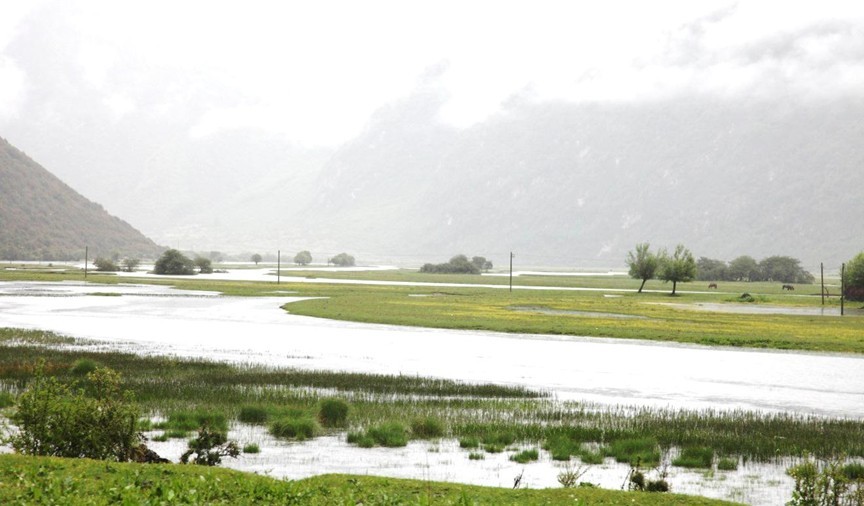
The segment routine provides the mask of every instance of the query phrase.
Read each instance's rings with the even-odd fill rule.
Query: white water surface
[[[334,321],[288,314],[280,306],[300,299],[288,296],[268,297],[230,297],[204,292],[187,292],[151,285],[99,285],[74,282],[52,283],[0,282],[0,326],[46,329],[74,336],[109,341],[114,348],[138,353],[163,354],[314,369],[427,376],[467,381],[519,385],[552,393],[557,399],[591,401],[606,404],[701,409],[706,408],[775,411],[864,419],[864,358],[853,355],[747,350],[629,340],[416,328]]]

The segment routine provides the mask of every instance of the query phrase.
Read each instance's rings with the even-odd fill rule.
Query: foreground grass
[[[104,505],[113,504],[146,505],[153,504],[243,504],[328,505],[336,504],[393,505],[523,505],[558,504],[709,505],[733,504],[727,502],[697,497],[672,494],[654,494],[593,489],[514,490],[444,483],[362,476],[326,475],[295,481],[285,481],[224,469],[177,465],[120,464],[88,460],[0,455],[0,503],[9,505],[56,504]]]

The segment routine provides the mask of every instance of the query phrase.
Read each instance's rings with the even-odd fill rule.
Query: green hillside
[[[124,221],[109,214],[99,205],[86,199],[5,140],[0,137],[0,260],[67,260],[83,258],[85,247],[89,247],[91,258],[98,255],[107,256],[114,254],[143,257],[154,257],[163,249]]]

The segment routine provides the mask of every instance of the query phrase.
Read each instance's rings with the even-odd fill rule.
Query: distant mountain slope
[[[0,260],[25,260],[29,259],[60,260],[83,258],[85,247],[89,247],[90,256],[119,254],[146,257],[153,257],[161,251],[160,247],[125,222],[108,214],[101,206],[86,199],[5,140],[0,137]]]
[[[513,103],[509,109],[467,130],[448,129],[436,121],[439,97],[420,94],[378,113],[364,134],[336,153],[321,173],[317,201],[303,222],[340,239],[346,247],[378,253],[427,254],[429,261],[443,261],[454,253],[483,254],[502,264],[511,248],[527,265],[622,266],[626,252],[642,241],[671,248],[682,242],[697,255],[729,260],[744,253],[758,258],[776,254],[798,257],[811,269],[822,261],[834,267],[864,247],[864,150],[860,147],[864,134],[864,100],[836,98],[822,103],[794,103],[781,100],[729,101],[699,97],[635,104]]]

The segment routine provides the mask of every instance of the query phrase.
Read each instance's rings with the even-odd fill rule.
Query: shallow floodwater
[[[64,283],[0,283],[0,326],[47,329],[78,337],[110,341],[115,348],[139,353],[164,354],[315,369],[440,377],[472,382],[492,382],[548,391],[561,400],[584,400],[608,404],[645,405],[660,407],[771,410],[864,419],[864,360],[859,356],[732,349],[610,339],[415,328],[333,321],[287,314],[279,306],[299,299],[292,297],[226,297],[204,292],[184,292],[156,286],[134,285],[107,286],[68,282]]]

